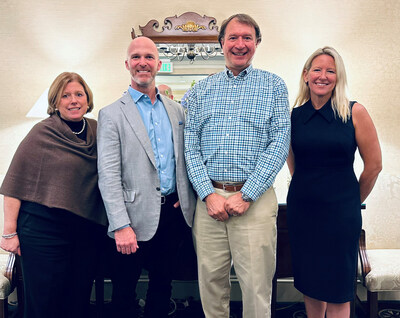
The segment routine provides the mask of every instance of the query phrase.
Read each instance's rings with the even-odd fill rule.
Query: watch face
[[[243,201],[248,202],[252,202],[252,200],[248,195],[244,194],[242,194],[242,197]]]

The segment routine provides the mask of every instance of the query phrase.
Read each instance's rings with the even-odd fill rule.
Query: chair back
[[[367,209],[362,211],[363,223],[363,228],[366,233],[366,245],[367,249],[400,249],[400,177],[391,176],[382,172],[379,176],[376,184],[369,198],[367,198],[366,203]],[[377,195],[380,193],[387,193],[385,200],[378,200]]]

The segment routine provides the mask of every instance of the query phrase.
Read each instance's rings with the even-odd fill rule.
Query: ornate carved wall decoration
[[[164,25],[160,28],[159,22],[155,19],[151,20],[144,26],[138,26],[142,34],[138,36],[145,36],[151,38],[156,43],[218,43],[218,26],[215,26],[217,22],[215,18],[204,15],[202,16],[194,12],[186,12],[179,16],[168,17],[164,19]],[[131,35],[133,39],[137,36],[133,28]]]
[[[179,16],[168,17],[164,19],[164,25],[160,28],[159,22],[154,19],[149,21],[144,27],[139,26],[142,35],[137,35],[132,27],[131,33],[132,39],[138,36],[145,36],[153,40],[158,47],[159,53],[172,60],[182,61],[186,56],[192,64],[198,56],[202,57],[205,60],[217,56],[221,56],[222,52],[218,42],[218,29],[215,18],[206,16],[202,16],[194,12],[186,12]]]

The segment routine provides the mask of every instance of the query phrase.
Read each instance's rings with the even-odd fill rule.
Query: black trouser
[[[145,305],[145,318],[163,318],[168,316],[170,299],[171,295],[172,267],[173,260],[177,255],[177,251],[183,232],[187,226],[180,208],[174,208],[173,205],[178,199],[176,193],[168,196],[166,202],[161,207],[161,213],[158,228],[153,238],[148,241],[142,241],[138,242],[139,248],[136,253],[128,255],[120,254],[116,249],[114,240],[111,241],[112,247],[112,270],[111,277],[113,285],[113,291],[112,300],[114,317],[124,317],[124,315],[131,317],[138,317],[135,309],[136,301],[136,286],[143,268],[148,271],[149,281]]]
[[[104,231],[102,227],[66,211],[55,209],[47,209],[48,213],[42,216],[21,210],[18,219],[18,233],[21,249],[21,261],[25,294],[25,318],[66,318],[77,317],[88,318],[89,312],[90,297],[97,258],[96,243],[100,234]]]

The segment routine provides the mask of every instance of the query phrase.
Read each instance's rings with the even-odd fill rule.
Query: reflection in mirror
[[[132,27],[131,37],[144,36],[148,37],[153,40],[158,48],[159,55],[163,62],[163,64],[156,79],[156,85],[165,84],[171,87],[175,100],[180,102],[185,93],[189,90],[193,82],[197,82],[201,79],[224,69],[224,60],[218,39],[218,28],[216,18],[192,12],[186,12],[178,16],[178,15],[166,17],[162,26],[155,18],[151,20],[144,26],[139,26],[142,35],[137,35]]]
[[[172,61],[182,61],[187,58],[191,64],[200,59],[207,60],[211,58],[222,56],[222,50],[219,43],[178,43],[176,44],[156,44],[159,50],[160,56],[166,57]]]
[[[193,81],[196,82],[214,73],[224,70],[225,64],[223,56],[213,58],[208,60],[196,59],[196,63],[192,64],[186,59],[179,61],[173,60],[173,61],[163,58],[162,54],[159,55],[164,65],[156,77],[156,85],[165,84],[171,87],[174,96],[174,100],[180,102],[183,96],[191,86]]]

